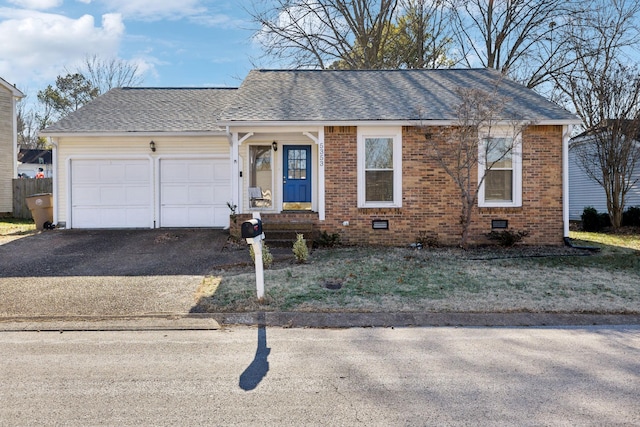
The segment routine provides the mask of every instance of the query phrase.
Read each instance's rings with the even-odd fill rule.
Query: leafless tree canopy
[[[137,65],[119,58],[103,58],[96,55],[87,55],[82,65],[78,68],[76,72],[83,75],[90,82],[93,87],[98,88],[100,94],[104,93],[111,89],[120,87],[133,86],[138,86],[142,84],[144,79]]]
[[[397,4],[396,0],[296,0],[276,0],[273,6],[263,9],[263,2],[256,2],[251,13],[253,21],[260,27],[256,36],[263,46],[267,56],[287,62],[298,68],[328,68],[334,61],[341,60],[345,61],[353,68],[377,68],[382,48],[389,33],[385,29],[395,12]],[[359,55],[354,54],[360,49]]]
[[[562,39],[566,36],[566,27],[576,15],[582,14],[591,0],[292,0],[278,0],[266,4],[255,0],[251,16],[257,27],[256,38],[263,45],[266,57],[296,68],[334,68],[357,69],[396,68],[432,68],[447,67],[462,63],[468,66],[482,66],[497,69],[532,88],[547,84],[554,73],[563,72],[575,59]]]
[[[250,13],[253,21],[257,26],[256,39],[264,46],[265,56],[295,68],[331,68],[354,69],[408,68],[439,67],[453,65],[455,56],[448,51],[452,39],[448,32],[451,21],[451,11],[443,0],[277,0],[269,5],[256,1]]]
[[[37,149],[43,147],[45,143],[44,139],[38,137],[38,132],[41,128],[39,118],[35,111],[27,106],[24,98],[17,105],[17,140],[18,146],[25,148]]]
[[[455,16],[452,34],[456,41],[455,47],[460,50],[468,66],[472,66],[477,60],[485,67],[497,69],[531,88],[536,87],[547,82],[551,74],[562,70],[572,59],[572,55],[567,55],[566,46],[560,41],[566,24],[576,15],[582,14],[586,1],[565,0],[449,0]]]
[[[572,148],[578,159],[579,165],[592,180],[602,186],[606,192],[609,215],[614,228],[620,227],[625,203],[625,198],[633,183],[634,172],[640,165],[640,147],[637,142],[640,131],[640,69],[635,65],[629,65],[628,49],[640,41],[640,32],[636,25],[640,4],[633,0],[602,0],[585,19],[576,19],[572,24],[572,32],[567,41],[576,55],[576,61],[569,72],[556,76],[557,88],[562,91],[568,104],[581,118],[590,143],[582,143]]]

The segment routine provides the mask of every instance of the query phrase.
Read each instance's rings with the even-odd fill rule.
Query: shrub
[[[267,245],[263,242],[262,245],[262,253],[263,267],[266,269],[270,268],[273,263],[273,257]],[[253,262],[255,263],[255,253],[253,247],[253,245],[249,245],[250,255]]]
[[[418,235],[416,239],[415,243],[417,247],[429,247],[434,248],[439,247],[439,242],[436,234],[430,234],[426,231],[422,230],[424,231],[419,231]]]
[[[296,241],[293,245],[293,252],[296,259],[298,263],[303,263],[307,261],[309,254],[307,244],[303,234],[298,233]]]
[[[636,206],[634,207],[630,207],[623,212],[622,225],[625,226],[631,226],[640,227],[640,206]]]
[[[583,231],[592,232],[597,232],[610,225],[610,221],[609,217],[607,213],[598,213],[594,207],[584,207],[583,213],[581,217],[582,221],[582,225]]]
[[[326,231],[322,231],[319,236],[315,241],[316,246],[321,247],[335,247],[340,245],[341,243],[340,235],[337,233],[328,234]]]
[[[501,231],[493,231],[487,234],[487,237],[491,240],[498,241],[499,245],[505,247],[511,247],[520,241],[529,234],[527,231],[521,231],[503,230]]]

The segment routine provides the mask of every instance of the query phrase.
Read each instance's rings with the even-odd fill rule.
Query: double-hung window
[[[478,198],[480,207],[518,207],[522,205],[522,146],[520,138],[515,136],[506,129],[492,130],[491,134],[480,132],[478,172],[479,181],[483,179],[481,184]]]
[[[401,128],[362,128],[358,127],[358,207],[401,207],[402,201],[402,190],[401,159],[402,155],[401,144]]]

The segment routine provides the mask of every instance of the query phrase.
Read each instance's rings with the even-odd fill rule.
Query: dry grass
[[[29,235],[35,234],[37,231],[34,222],[31,220],[26,220],[10,218],[0,218],[0,244],[6,243]]]
[[[255,277],[252,267],[211,272],[221,282],[215,294],[198,300],[202,311],[329,311],[402,312],[420,311],[441,312],[567,312],[640,313],[640,252],[627,247],[606,246],[600,254],[560,247],[531,248],[519,247],[508,249],[488,248],[465,251],[449,248],[417,250],[407,249],[343,248],[313,251],[308,263],[299,265],[291,260],[276,262],[274,268],[265,272],[266,299],[261,305],[255,298]],[[341,289],[328,289],[326,284],[341,284]]]

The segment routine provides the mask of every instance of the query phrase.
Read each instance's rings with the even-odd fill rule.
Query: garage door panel
[[[108,159],[86,160],[79,159],[71,161],[71,176],[72,228],[147,228],[152,226],[152,209],[153,191],[150,178],[151,162],[147,159]]]
[[[206,207],[195,207],[173,206],[165,206],[163,208],[162,227],[184,227],[187,222],[189,227],[210,227],[215,218],[213,209]]]
[[[229,165],[227,161],[223,164],[218,164],[213,170],[213,179],[218,182],[230,182],[231,170],[230,163]]]
[[[125,203],[127,206],[136,205],[145,207],[150,205],[152,195],[149,186],[139,185],[141,186],[129,186],[124,188],[126,202]]]
[[[229,159],[199,159],[195,160],[183,159],[162,159],[160,163],[161,195],[160,193],[161,211],[160,221],[162,227],[220,227],[228,225],[229,213],[226,203],[230,198],[231,193],[230,176],[226,173],[219,173],[223,170],[229,171]]]

